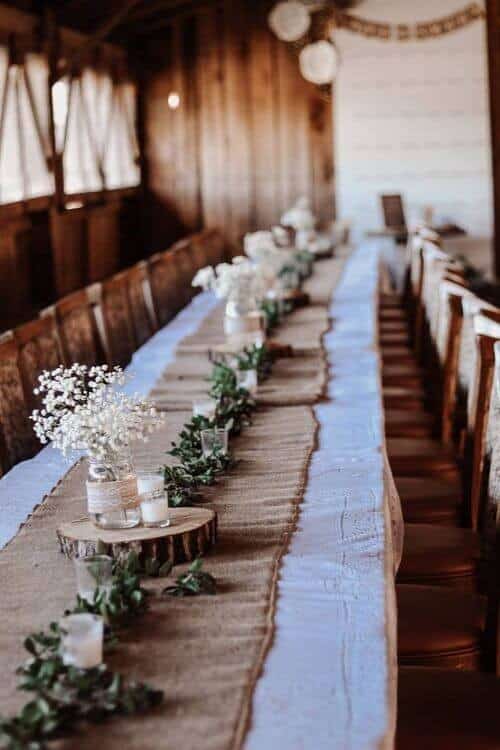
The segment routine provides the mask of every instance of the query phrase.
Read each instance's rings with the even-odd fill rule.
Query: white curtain
[[[0,203],[10,203],[53,193],[54,188],[53,179],[48,167],[47,158],[50,152],[47,89],[47,77],[48,73],[46,61],[41,55],[28,54],[22,66],[10,64],[6,46],[0,46]]]
[[[105,149],[104,168],[107,186],[113,188],[138,185],[140,181],[140,170],[138,164],[138,158],[139,152],[135,126],[136,112],[136,88],[131,82],[115,84],[113,105],[108,134],[108,143]]]
[[[52,98],[56,147],[63,160],[65,194],[75,194],[135,186],[139,184],[138,147],[135,124],[136,112],[136,88],[134,84],[123,80],[115,81],[109,72],[101,68],[86,67],[79,75],[62,77],[52,88]],[[0,42],[0,204],[11,203],[54,193],[54,178],[49,168],[51,149],[48,86],[48,63],[42,54],[26,53],[21,65],[10,62],[7,46]]]
[[[140,170],[138,164],[138,148],[135,125],[136,90],[132,83],[114,82],[109,74],[98,70],[86,68],[79,77],[66,84],[69,89],[68,101],[69,110],[64,155],[65,192],[69,194],[104,189],[113,189],[138,185],[140,181]]]

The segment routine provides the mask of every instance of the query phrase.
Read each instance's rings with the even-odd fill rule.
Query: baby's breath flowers
[[[147,442],[149,435],[159,428],[164,418],[157,412],[152,402],[137,395],[130,397],[117,389],[125,383],[125,375],[120,367],[110,368],[106,365],[89,367],[85,365],[75,364],[68,368],[59,367],[52,371],[44,371],[39,377],[39,385],[35,393],[42,396],[42,407],[32,412],[35,433],[42,444],[51,443],[65,455],[74,450],[85,450],[92,459],[103,461],[112,460],[134,441]]]

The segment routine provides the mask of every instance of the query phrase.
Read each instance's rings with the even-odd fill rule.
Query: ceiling
[[[63,26],[75,28],[91,35],[96,34],[117,41],[135,36],[153,35],[169,22],[173,16],[189,12],[195,9],[216,4],[219,0],[2,0],[6,5],[10,5],[31,13],[40,14],[47,8],[53,9],[58,23]]]
[[[4,3],[35,14],[41,14],[48,8],[53,10],[59,25],[77,29],[98,38],[118,42],[127,42],[134,38],[151,37],[158,33],[171,21],[172,17],[187,14],[198,9],[215,5],[223,0],[0,0]],[[320,7],[331,2],[341,9],[359,5],[363,0],[302,0],[312,7]],[[245,0],[253,10],[259,3],[267,3],[270,8],[275,0]]]

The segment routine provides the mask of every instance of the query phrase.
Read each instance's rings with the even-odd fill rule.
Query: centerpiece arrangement
[[[283,226],[292,229],[295,234],[295,245],[297,250],[307,252],[311,254],[315,257],[326,257],[331,256],[333,250],[332,243],[332,238],[327,234],[321,233],[316,230],[317,221],[311,208],[310,202],[307,197],[300,197],[294,205],[283,214],[280,221]]]
[[[268,285],[273,281],[266,276],[266,269],[260,268],[243,256],[237,256],[229,263],[221,263],[214,268],[210,266],[200,269],[192,280],[192,286],[213,291],[218,298],[227,300],[224,321],[224,332],[228,340],[242,346],[263,342],[265,335],[262,315],[259,308],[260,301],[265,297]]]
[[[135,441],[147,442],[149,436],[162,425],[163,419],[149,400],[138,396],[131,397],[118,389],[125,384],[125,375],[120,367],[110,368],[106,365],[89,367],[75,363],[69,368],[59,367],[50,372],[45,371],[40,376],[36,394],[42,397],[42,408],[34,411],[32,417],[35,431],[42,444],[50,443],[65,455],[74,451],[86,451],[90,473],[86,484],[89,516],[97,526],[109,529],[130,528],[138,525],[141,519],[139,494],[131,457],[131,444]]]

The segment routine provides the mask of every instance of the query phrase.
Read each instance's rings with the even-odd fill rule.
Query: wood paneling
[[[0,224],[0,316],[4,323],[4,328],[14,325],[23,320],[28,318],[31,310],[31,295],[30,280],[31,272],[29,252],[29,243],[30,221],[25,218],[21,218]]]
[[[60,212],[56,210],[51,211],[51,231],[53,247],[53,260],[55,284],[57,297],[62,297],[85,286],[88,277],[87,266],[87,220],[85,208],[76,208],[69,211]]]
[[[116,201],[100,206],[88,209],[88,223],[87,236],[88,246],[87,250],[88,264],[88,281],[93,282],[102,280],[110,276],[120,268],[120,202]]]
[[[334,216],[333,175],[333,140],[331,103],[314,87],[301,78],[295,53],[275,38],[266,26],[267,3],[241,0],[222,0],[216,6],[202,8],[191,16],[180,18],[162,30],[161,39],[149,43],[151,67],[144,86],[146,166],[151,204],[151,249],[160,250],[176,237],[208,225],[220,226],[234,250],[244,232],[277,223],[282,211],[301,195],[309,195],[316,211],[324,223]],[[168,109],[167,98],[170,91],[178,91],[182,104],[175,112]]]
[[[492,147],[493,183],[494,203],[494,237],[495,275],[500,279],[500,0],[487,0],[489,68],[490,100]]]

